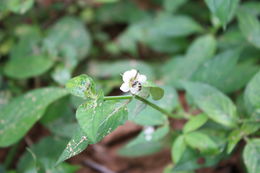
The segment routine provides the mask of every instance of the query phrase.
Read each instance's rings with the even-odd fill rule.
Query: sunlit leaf
[[[205,112],[208,116],[208,117],[217,122],[228,127],[234,127],[236,123],[237,113],[236,107],[235,106],[231,100],[225,95],[215,88],[211,86],[206,84],[198,83],[186,82],[185,84],[185,88],[186,90],[192,97],[197,106]]]
[[[260,152],[260,139],[256,138],[247,142],[247,143],[244,149],[243,154],[243,159],[245,164],[248,171],[248,173],[258,173],[260,170],[260,164],[259,166],[260,160],[259,156]]]
[[[91,143],[97,143],[107,135],[117,128],[118,126],[123,124],[127,119],[127,107],[126,109],[127,102],[109,101],[104,101],[101,99],[97,99],[99,100],[90,100],[83,104],[77,109],[76,116],[79,123],[82,129]]]

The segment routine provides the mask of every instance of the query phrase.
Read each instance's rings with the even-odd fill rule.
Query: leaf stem
[[[105,95],[104,100],[120,100],[127,99],[131,99],[134,97],[131,95],[124,95],[122,96],[106,96]]]
[[[144,98],[141,97],[137,95],[135,95],[135,98],[139,100],[148,105],[157,110],[165,115],[172,117],[174,117],[174,115],[173,114],[158,106]]]

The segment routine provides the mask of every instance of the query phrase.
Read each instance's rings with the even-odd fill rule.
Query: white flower
[[[136,94],[141,90],[142,86],[143,83],[146,82],[147,79],[145,75],[141,75],[137,70],[133,69],[125,72],[124,73],[122,77],[124,82],[121,86],[120,89],[124,92],[129,92],[129,90],[132,94]]]
[[[153,134],[155,130],[154,127],[150,126],[146,127],[145,126],[144,133],[146,141],[151,141],[152,139],[152,134]]]

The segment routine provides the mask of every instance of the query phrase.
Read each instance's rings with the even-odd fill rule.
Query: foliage
[[[15,169],[19,172],[75,172],[79,167],[63,161],[82,153],[89,145],[94,145],[129,120],[144,128],[138,135],[118,150],[118,154],[127,157],[136,157],[153,154],[165,148],[170,148],[173,163],[165,168],[165,173],[193,173],[200,168],[216,166],[219,162],[232,156],[238,147],[243,148],[242,155],[245,167],[248,173],[260,173],[260,141],[258,137],[260,126],[260,68],[259,64],[260,52],[260,3],[256,0],[204,0],[199,1],[179,0],[157,0],[141,2],[126,0],[60,1],[51,3],[40,0],[0,0],[0,147],[10,147],[5,164],[0,166],[0,171],[10,170],[13,154],[23,140],[29,146],[20,157]],[[120,94],[119,90],[125,71],[137,69],[136,77],[128,81],[130,88],[138,86],[138,93]],[[48,137],[42,137],[40,133],[37,142],[28,142],[28,137],[32,131],[37,131],[38,124],[50,133]],[[178,129],[171,125],[178,119],[185,120],[183,127]],[[140,72],[148,78],[142,84],[136,79]],[[203,157],[204,163],[197,162]]]

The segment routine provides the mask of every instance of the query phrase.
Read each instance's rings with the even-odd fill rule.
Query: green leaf
[[[88,147],[89,142],[86,135],[82,130],[83,129],[78,128],[78,129],[71,139],[62,153],[59,158],[57,162],[57,164],[58,164],[80,153]]]
[[[248,171],[248,173],[258,173],[260,170],[260,156],[259,158],[260,152],[260,139],[254,138],[256,139],[249,140],[244,149],[243,154],[243,159],[245,164]]]
[[[89,53],[91,45],[91,40],[90,35],[84,23],[77,18],[67,16],[62,18],[49,29],[46,37],[43,41],[43,48],[47,51],[49,55],[59,58],[58,60],[61,62],[59,66],[57,66],[52,75],[55,81],[62,85],[66,83],[75,67],[78,65],[79,61],[83,60]],[[60,67],[63,66],[63,68]]]
[[[182,88],[181,83],[179,83],[183,80],[188,80],[201,64],[212,57],[214,55],[216,48],[216,42],[215,38],[209,35],[205,35],[205,36],[200,37],[195,40],[188,49],[185,56],[183,57],[179,57],[170,59],[163,67],[162,65],[162,73],[167,84],[169,84],[173,85],[178,88]]]
[[[85,27],[83,22],[76,18],[67,16],[61,19],[54,25],[49,29],[47,36],[44,41],[44,45],[50,54],[57,56],[61,53],[63,54],[62,58],[66,58],[65,59],[67,66],[73,66],[77,61],[77,59],[81,60],[82,59],[89,53],[89,50],[91,45],[91,41],[90,36],[86,27]],[[76,56],[72,59],[71,55],[72,55]],[[71,63],[73,64],[67,64],[67,63]]]
[[[181,15],[172,15],[168,13],[160,13],[157,18],[155,18],[152,24],[153,27],[150,27],[148,31],[144,36],[154,36],[159,37],[163,36],[172,37],[180,37],[187,36],[193,33],[200,32],[203,30],[201,26],[191,18],[187,16]]]
[[[258,72],[259,68],[259,66],[254,62],[249,61],[249,62],[240,63],[235,66],[228,75],[224,77],[221,83],[222,83],[222,85],[218,85],[217,87],[226,93],[230,93],[241,89],[246,86],[246,85],[254,75]]]
[[[243,137],[251,134],[257,131],[260,127],[259,123],[244,123],[241,127],[241,128],[233,130],[229,135],[228,138],[228,145],[227,152],[230,153],[231,153],[237,144]]]
[[[146,135],[144,131],[141,132],[136,138],[131,141],[126,145],[119,150],[119,154],[123,156],[131,157],[135,157],[147,155],[151,154],[158,151],[162,148],[162,145],[161,140],[166,136],[169,131],[169,127],[168,126],[164,126],[155,130],[151,135],[151,139],[149,140],[146,139]]]
[[[37,120],[39,120],[44,113],[46,109],[51,103],[60,98],[68,94],[68,93],[65,89],[55,88],[41,88],[43,89],[38,89],[27,93],[27,94],[21,96],[14,99],[7,105],[2,108],[0,114],[0,136],[1,134],[0,143],[0,147],[5,147],[13,144],[23,137],[26,133],[33,125]]]
[[[205,154],[213,155],[219,152],[219,148],[216,142],[207,135],[203,133],[198,131],[193,131],[195,132],[192,132],[185,134],[185,140],[189,146],[195,149],[197,149],[201,152]]]
[[[212,14],[217,17],[220,21],[221,23],[224,27],[225,28],[228,22],[232,19],[234,15],[236,10],[239,3],[239,0],[205,0],[206,3]]]
[[[122,148],[118,151],[119,155],[126,157],[137,157],[149,155],[155,153],[159,151],[163,148],[163,146],[162,142],[158,141],[156,142],[149,142],[143,143],[133,146],[126,146]]]
[[[26,79],[26,78],[38,76],[44,73],[50,69],[54,63],[53,59],[45,55],[33,55],[31,56],[21,58],[13,59],[12,59],[6,63],[4,70],[4,72],[7,76],[18,79]]]
[[[23,79],[40,75],[44,73],[50,69],[54,63],[54,58],[48,55],[42,51],[41,46],[41,41],[42,37],[41,32],[39,27],[34,25],[22,25],[17,28],[17,34],[19,38],[19,39],[18,43],[13,46],[10,53],[10,58],[7,62],[4,67],[4,72],[7,76],[18,79]]]
[[[9,10],[16,13],[23,14],[27,11],[33,6],[34,2],[34,0],[22,0],[24,1],[18,0],[2,0],[4,1],[0,3],[1,6],[4,6],[2,7],[0,7],[0,11],[5,10]]]
[[[160,100],[164,95],[164,90],[156,85],[150,81],[146,81],[142,86],[145,88],[148,88],[150,91],[150,93],[153,99],[156,100]]]
[[[129,120],[130,120],[140,125],[147,126],[162,125],[166,123],[167,121],[167,117],[159,111],[148,106],[144,106],[144,108],[140,113],[136,111],[136,112],[133,113],[133,109],[135,109],[137,105],[138,104],[142,104],[137,100],[136,99],[130,102],[128,106],[129,112]],[[171,112],[179,105],[177,93],[175,89],[169,86],[163,86],[165,87],[161,87],[164,89],[165,93],[164,97],[161,99],[156,101],[151,98],[148,98],[149,101],[155,104],[168,111],[169,112]]]
[[[95,83],[92,78],[87,75],[83,74],[82,75],[75,77],[71,79],[67,82],[66,87],[72,95],[73,95],[87,99],[88,98],[96,99],[98,97],[97,94],[96,87]]]
[[[171,0],[164,0],[163,3],[164,9],[169,12],[174,12],[178,10],[178,8],[186,3],[187,3],[188,0],[173,0],[175,1]]]
[[[239,27],[242,33],[249,43],[253,44],[255,47],[260,48],[260,23],[257,17],[252,14],[250,14],[250,10],[246,10],[245,8],[240,8],[237,13],[239,25]]]
[[[131,1],[119,1],[119,2],[111,4],[105,4],[101,6],[95,10],[95,20],[100,23],[106,24],[117,23],[131,23],[136,22],[145,17],[148,15],[147,12],[139,8],[138,8],[137,4]],[[107,1],[109,0],[105,0]],[[116,0],[112,0],[114,1]]]
[[[67,143],[64,139],[53,138],[51,137],[47,137],[42,139],[37,143],[32,145],[28,151],[24,153],[20,159],[18,164],[18,168],[19,172],[24,172],[28,173],[33,171],[31,170],[38,170],[35,172],[47,172],[60,173],[64,172],[68,173],[72,173],[78,170],[78,166],[74,166],[67,163],[63,163],[58,165],[55,164],[57,159],[62,151],[63,146]]]
[[[260,115],[260,87],[259,89],[260,83],[260,70],[250,81],[247,86],[245,90],[244,97],[246,105],[248,109],[248,112],[252,114],[251,117],[254,118],[258,118]]]
[[[176,138],[172,146],[171,151],[172,158],[175,164],[177,164],[179,162],[185,151],[187,146],[185,140],[185,139],[183,135],[181,135],[177,137],[177,140]]]
[[[226,85],[223,86],[223,81],[226,79],[230,80],[229,76],[235,67],[237,63],[239,56],[240,51],[236,50],[228,50],[224,52],[219,54],[215,57],[214,58],[209,60],[202,65],[193,75],[192,79],[200,82],[207,83],[221,90],[225,90]]]
[[[201,114],[194,117],[190,117],[192,118],[190,119],[189,120],[185,125],[183,129],[184,133],[186,133],[191,132],[196,130],[202,126],[208,121],[208,117],[205,114]]]
[[[206,84],[189,82],[184,82],[184,86],[186,90],[192,97],[196,105],[201,109],[213,120],[225,126],[230,127],[234,127],[236,123],[237,111],[235,106],[231,100],[225,95],[215,88],[211,86]]]
[[[78,108],[76,113],[76,117],[82,129],[86,134],[91,143],[96,143],[103,139],[106,135],[110,133],[120,125],[122,125],[127,119],[127,110],[126,106],[128,102],[109,101],[104,101],[101,99],[97,99],[99,100],[90,100],[84,104],[83,104]]]
[[[205,167],[210,167],[217,164],[222,158],[223,160],[224,154],[222,154],[214,156],[208,156],[202,155],[196,151],[189,148],[186,149],[184,154],[180,161],[175,165],[172,171],[172,172],[176,171],[178,173],[177,171],[189,171]],[[198,163],[198,159],[200,158],[204,158],[204,163]]]

